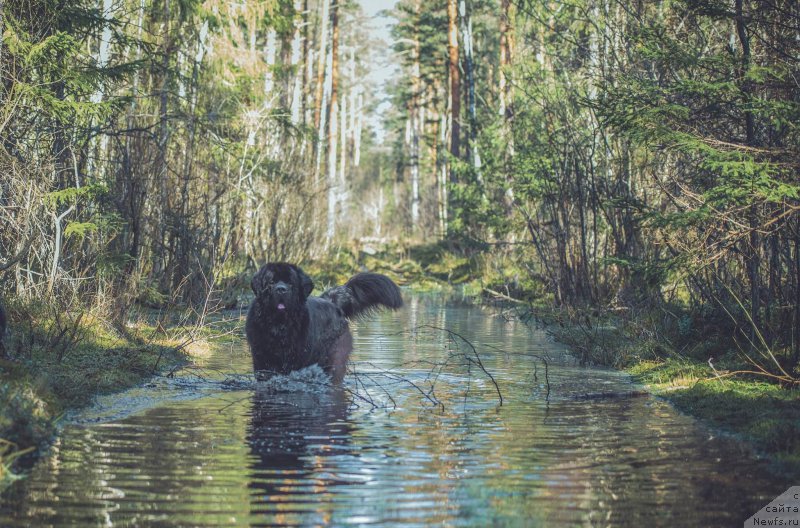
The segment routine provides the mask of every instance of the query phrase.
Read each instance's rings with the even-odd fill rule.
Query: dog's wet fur
[[[367,272],[356,274],[344,285],[331,288],[318,297],[310,296],[314,286],[312,279],[296,265],[285,263],[267,263],[253,276],[251,286],[256,296],[248,311],[245,328],[257,378],[263,378],[275,373],[282,374],[317,364],[330,375],[334,383],[339,383],[344,377],[353,342],[348,320],[381,308],[398,309],[403,303],[399,288],[392,280],[381,274]]]

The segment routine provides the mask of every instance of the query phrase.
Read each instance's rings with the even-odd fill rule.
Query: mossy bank
[[[72,313],[67,310],[59,313],[47,306],[12,306],[6,308],[9,314],[9,331],[5,338],[5,357],[0,358],[0,491],[9,485],[45,447],[55,432],[58,421],[66,410],[86,405],[95,395],[119,391],[136,385],[158,373],[186,361],[184,328],[166,333],[160,324],[144,318],[124,329],[115,329],[90,312]]]
[[[800,391],[787,389],[754,377],[738,379],[718,377],[720,371],[696,361],[670,360],[643,361],[630,366],[627,370],[640,382],[646,385],[653,393],[670,401],[681,411],[701,419],[722,432],[734,435],[746,441],[771,460],[776,471],[791,476],[800,476]]]
[[[592,312],[587,310],[557,312],[551,309],[539,309],[555,338],[569,345],[577,357],[584,363],[608,365],[624,370],[654,394],[670,402],[678,409],[705,422],[719,433],[731,435],[747,443],[770,461],[774,472],[795,477],[800,475],[800,392],[796,383],[790,381],[792,375],[779,377],[770,372],[779,370],[787,351],[750,349],[740,347],[732,337],[733,330],[719,320],[716,324],[693,319],[674,305],[666,317],[664,311],[642,311],[635,315]],[[689,330],[693,323],[697,328]]]

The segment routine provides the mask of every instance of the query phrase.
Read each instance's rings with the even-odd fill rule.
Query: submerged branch
[[[496,380],[492,374],[486,369],[476,348],[473,344],[462,335],[449,329],[432,325],[421,325],[420,328],[428,328],[445,332],[452,338],[457,338],[464,342],[471,350],[474,357],[474,359],[466,355],[462,355],[466,361],[476,364],[480,369],[490,380],[494,386],[499,400],[499,405],[503,406],[503,398],[502,393]]]

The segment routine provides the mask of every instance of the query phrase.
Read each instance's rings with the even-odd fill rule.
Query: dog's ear
[[[300,268],[296,266],[293,266],[295,270],[300,281],[301,287],[302,296],[303,302],[310,295],[314,288],[314,284],[311,278]]]
[[[251,281],[251,287],[254,293],[258,297],[265,289],[267,284],[268,278],[268,271],[266,267],[262,267],[253,277]]]

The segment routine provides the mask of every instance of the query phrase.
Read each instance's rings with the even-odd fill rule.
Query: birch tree
[[[473,50],[474,43],[473,38],[472,18],[469,0],[460,0],[459,6],[464,54],[464,67],[466,78],[466,87],[469,122],[469,157],[478,181],[482,186],[481,161],[477,140],[478,136],[478,125],[476,104],[475,71],[475,60]]]
[[[335,235],[337,211],[340,189],[340,182],[337,176],[337,144],[338,136],[337,132],[339,113],[338,100],[339,76],[339,0],[331,0],[331,86],[327,112],[328,116],[327,147],[328,157],[327,170],[328,192],[328,213],[327,238],[330,244]]]

